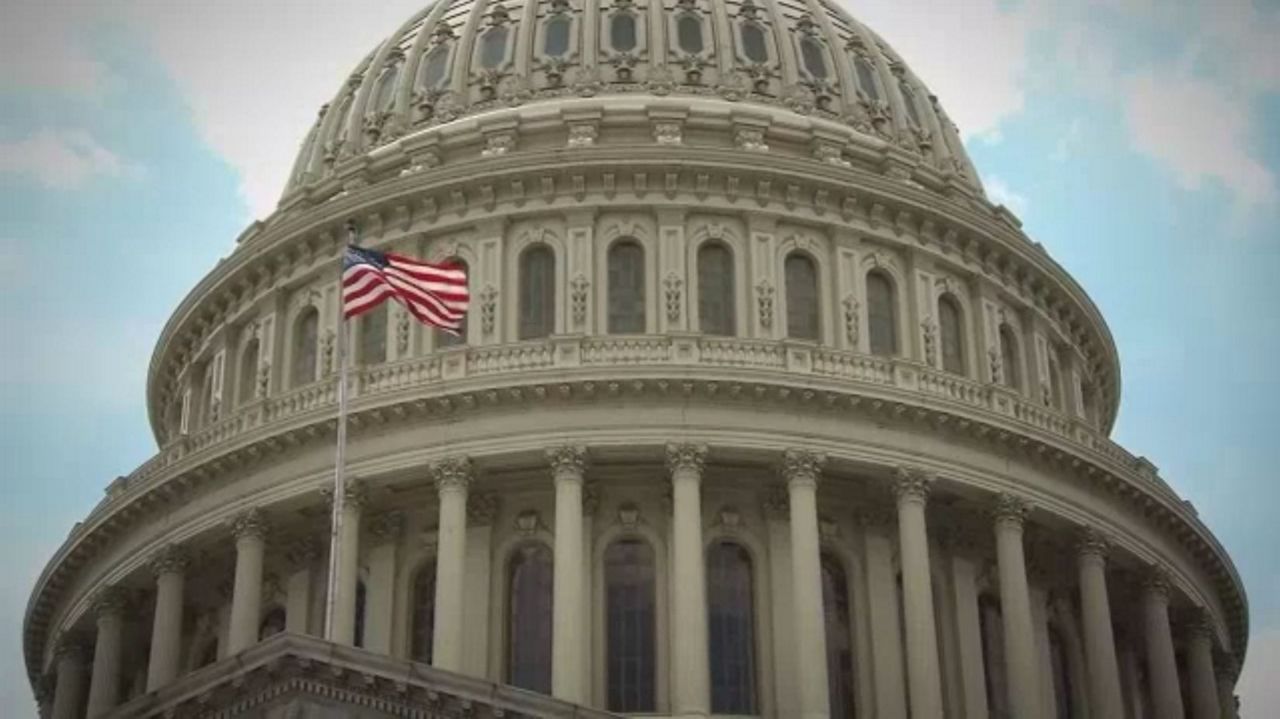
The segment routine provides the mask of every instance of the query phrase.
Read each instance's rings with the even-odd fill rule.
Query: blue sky
[[[1165,479],[1194,504],[1236,560],[1250,593],[1253,634],[1241,692],[1247,717],[1280,702],[1280,690],[1263,680],[1280,669],[1280,531],[1276,525],[1280,380],[1273,368],[1280,348],[1280,188],[1280,3],[1099,0],[1080,3],[869,0],[847,5],[890,42],[934,90],[963,132],[992,197],[1015,209],[1029,233],[1080,281],[1106,315],[1120,350],[1125,385],[1116,440],[1159,465]],[[107,1],[91,6],[16,0],[0,29],[0,337],[0,450],[8,459],[0,471],[6,501],[0,507],[0,574],[11,579],[0,588],[0,710],[7,716],[34,716],[19,652],[21,614],[35,575],[75,522],[97,502],[105,485],[155,451],[146,422],[143,384],[152,344],[172,308],[252,219],[269,213],[303,132],[359,56],[415,9],[418,1],[255,3],[233,0],[177,10],[158,2]]]

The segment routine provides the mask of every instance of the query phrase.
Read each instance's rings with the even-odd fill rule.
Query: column
[[[286,632],[305,635],[309,632],[310,620],[312,576],[312,568],[316,560],[320,555],[319,548],[315,540],[303,539],[293,545],[288,552],[287,557],[293,568],[286,581]]]
[[[333,583],[334,591],[331,625],[325,628],[327,640],[338,644],[355,645],[356,598],[358,583],[358,565],[360,528],[364,495],[362,486],[358,481],[348,479],[345,485],[341,531],[338,538],[337,561],[329,563],[337,578],[330,578]]]
[[[234,518],[231,523],[231,530],[235,539],[236,557],[227,656],[233,656],[257,643],[261,616],[262,581],[267,525],[262,511],[254,508]]]
[[[700,485],[707,448],[704,444],[667,444],[667,461],[672,483],[672,651],[672,717],[706,717],[710,711],[710,691],[705,573],[705,552],[702,536],[702,513],[700,497]]]
[[[124,613],[127,597],[121,589],[108,586],[93,599],[93,610],[96,616],[97,630],[87,708],[87,716],[91,719],[106,713],[118,704],[119,696]]]
[[[583,486],[586,456],[585,447],[568,445],[547,450],[546,457],[552,469],[555,491],[555,516],[553,606],[552,696],[573,703],[584,703],[586,699],[585,671],[587,666],[583,652],[585,647],[583,635],[588,623],[583,572],[584,558]]]
[[[1169,584],[1162,570],[1153,569],[1145,579],[1143,587],[1143,620],[1145,633],[1149,683],[1155,716],[1165,719],[1181,719],[1184,714],[1168,612]]]
[[[1039,698],[1038,703],[1041,715],[1053,717],[1056,709],[1048,619],[1048,592],[1044,587],[1044,573],[1036,570],[1034,561],[1030,564],[1029,581],[1033,584],[1029,590],[1034,637],[1037,660],[1037,679],[1039,690]]]
[[[1190,628],[1188,640],[1188,665],[1190,680],[1192,709],[1191,714],[1192,719],[1221,719],[1222,711],[1219,702],[1218,689],[1214,671],[1212,626],[1207,611],[1202,607]]]
[[[77,719],[84,690],[86,649],[82,638],[77,635],[68,635],[60,639],[55,651],[56,665],[56,682],[52,715],[53,719]]]
[[[999,578],[1009,707],[1014,717],[1033,717],[1039,713],[1038,657],[1036,652],[1023,544],[1023,526],[1030,507],[1026,501],[1010,494],[1002,493],[997,498],[995,513],[995,531]]]
[[[822,454],[800,450],[786,450],[783,459],[783,474],[787,484],[790,511],[792,572],[793,619],[792,628],[796,650],[800,711],[799,716],[808,719],[826,718],[830,715],[819,534],[816,493],[819,474],[826,458]]]
[[[438,493],[439,505],[438,539],[436,565],[436,592],[433,625],[432,662],[434,666],[451,671],[461,671],[466,638],[464,630],[466,537],[467,519],[466,511],[468,491],[472,476],[470,459],[463,457],[450,457],[434,464],[431,469]]]
[[[184,574],[187,562],[185,554],[175,545],[168,545],[161,550],[151,562],[151,568],[156,578],[156,594],[150,652],[148,666],[147,692],[153,692],[173,680],[177,673],[180,657],[183,609]]]
[[[770,589],[770,627],[774,643],[773,663],[774,703],[776,716],[793,717],[799,714],[798,672],[796,654],[799,648],[793,638],[795,627],[792,590],[792,556],[790,530],[790,509],[787,491],[784,486],[774,485],[766,489],[762,504],[768,540],[768,558]]]
[[[389,511],[374,517],[369,523],[370,535],[374,538],[373,546],[368,553],[368,578],[364,648],[369,651],[387,655],[391,655],[396,583],[396,560],[398,544],[403,533],[403,514],[398,511]]]
[[[903,605],[906,634],[907,666],[910,714],[915,719],[942,719],[941,687],[931,581],[925,508],[933,476],[919,469],[900,467],[895,470],[894,491],[897,498],[900,552],[903,583]]]
[[[979,569],[971,554],[974,550],[972,537],[966,535],[964,529],[956,529],[953,537],[948,537],[948,544],[952,545],[951,567],[957,627],[957,640],[963,698],[963,717],[988,717],[988,699],[986,693],[977,580]]]
[[[1106,577],[1106,559],[1109,547],[1104,537],[1095,530],[1087,529],[1082,532],[1077,548],[1080,577],[1081,606],[1090,702],[1091,714],[1099,719],[1122,719],[1123,710]]]
[[[468,599],[463,610],[467,641],[464,650],[463,672],[472,676],[483,678],[489,677],[489,647],[491,587],[491,562],[493,525],[498,511],[498,495],[491,492],[479,492],[469,494],[467,504],[466,581]]]
[[[875,710],[871,715],[879,717],[903,717],[907,715],[900,611],[893,565],[893,543],[891,537],[893,522],[892,511],[867,508],[858,513],[857,520],[863,529],[867,584],[869,632],[871,638]]]
[[[1237,676],[1235,659],[1229,656],[1219,656],[1219,660],[1214,664],[1217,672],[1217,685],[1219,697],[1219,705],[1223,719],[1234,719],[1238,716],[1236,698],[1234,689]]]

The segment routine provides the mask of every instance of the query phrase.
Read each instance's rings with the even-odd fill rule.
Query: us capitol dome
[[[1249,630],[1245,591],[1227,553],[1152,464],[1109,440],[1122,389],[1116,347],[1095,304],[1004,207],[991,204],[944,108],[886,42],[829,0],[440,0],[411,17],[343,78],[306,136],[276,212],[250,228],[175,310],[153,350],[146,397],[158,454],[106,488],[106,497],[72,532],[37,580],[23,623],[26,667],[43,715],[55,717],[617,717],[1152,719],[1235,717],[1233,688]],[[352,219],[365,246],[467,266],[473,303],[461,339],[427,329],[391,302],[356,323],[344,522],[338,545],[333,642],[323,639],[336,416],[338,261]]]

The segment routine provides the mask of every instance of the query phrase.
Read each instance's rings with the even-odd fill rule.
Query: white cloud
[[[0,90],[13,89],[51,91],[95,98],[111,86],[113,79],[106,65],[94,57],[84,42],[86,27],[81,16],[87,14],[82,3],[11,0],[5,9],[5,22],[0,24],[0,66],[5,69],[0,75]]]
[[[991,202],[1003,205],[1021,218],[1027,211],[1030,201],[1023,195],[1012,189],[1002,178],[993,175],[983,176],[983,185]]]
[[[1059,163],[1066,162],[1071,159],[1082,143],[1084,122],[1079,118],[1074,118],[1065,133],[1058,138],[1053,151],[1050,155],[1050,159]]]
[[[42,129],[21,139],[0,143],[0,174],[16,174],[31,176],[47,188],[61,190],[77,189],[95,177],[136,177],[142,172],[140,167],[126,161],[100,144],[87,131]]]
[[[1280,628],[1272,628],[1255,633],[1250,639],[1246,660],[1236,686],[1236,691],[1241,700],[1241,717],[1257,717],[1268,716],[1280,703],[1280,682],[1276,681],[1277,671],[1280,671]]]

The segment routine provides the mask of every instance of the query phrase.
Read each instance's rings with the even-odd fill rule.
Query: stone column
[[[800,711],[799,716],[809,719],[830,716],[819,534],[816,489],[825,455],[803,450],[786,450],[783,459],[783,474],[788,490],[792,569],[793,622],[792,628],[796,650]]]
[[[335,571],[332,625],[325,630],[329,641],[349,646],[355,643],[356,598],[359,576],[359,537],[364,497],[363,488],[359,481],[348,479],[345,488],[341,531],[338,539],[337,562],[330,562]]]
[[[436,564],[436,590],[433,631],[432,662],[434,666],[452,671],[461,671],[466,640],[464,629],[466,537],[467,521],[467,498],[472,476],[470,459],[464,457],[452,457],[439,461],[431,467],[439,499],[438,541]]]
[[[93,656],[93,663],[87,707],[87,716],[91,719],[106,713],[118,704],[119,696],[124,613],[126,602],[126,595],[120,588],[108,587],[103,590],[93,599],[93,610],[96,616],[97,633]]]
[[[1169,585],[1163,571],[1154,568],[1144,581],[1142,600],[1149,684],[1155,716],[1165,719],[1181,719],[1184,714],[1168,612]]]
[[[1038,657],[1036,653],[1023,543],[1023,526],[1030,507],[1026,501],[1007,493],[998,495],[995,513],[995,531],[998,565],[1009,707],[1014,717],[1033,717],[1039,713],[1039,696]]]
[[[1229,656],[1220,656],[1215,664],[1220,711],[1223,719],[1235,719],[1238,715],[1234,688],[1237,676],[1235,659]]]
[[[667,444],[667,461],[672,483],[672,652],[672,717],[704,717],[710,714],[710,690],[705,572],[705,550],[703,543],[700,485],[707,448],[704,444]]]
[[[1218,689],[1214,671],[1212,626],[1206,610],[1200,609],[1196,618],[1190,628],[1188,639],[1188,665],[1191,691],[1192,719],[1221,719],[1222,711],[1219,701]]]
[[[871,642],[875,709],[870,715],[880,717],[903,717],[907,715],[900,609],[893,565],[893,544],[891,536],[894,523],[890,510],[866,508],[858,512],[856,520],[863,529],[868,600],[867,609],[869,634]]]
[[[963,696],[963,717],[988,717],[988,701],[984,671],[980,615],[978,600],[977,578],[979,571],[977,564],[970,554],[974,549],[962,529],[955,532],[957,536],[948,539],[953,551],[951,558],[952,581],[956,611],[958,652],[960,657],[960,680]]]
[[[920,469],[900,467],[895,470],[894,487],[898,510],[899,540],[903,586],[903,606],[906,637],[908,686],[910,713],[913,719],[941,719],[943,714],[937,640],[932,592],[925,507],[934,477]]]
[[[374,546],[368,551],[368,586],[364,648],[369,651],[387,655],[391,655],[396,583],[396,560],[398,544],[403,532],[403,514],[398,511],[389,511],[374,517],[369,523],[370,534],[374,539]]]
[[[586,455],[585,447],[567,445],[547,450],[546,455],[554,476],[555,505],[553,608],[552,695],[562,700],[580,704],[586,701],[584,642],[583,633],[587,626],[584,575],[584,544],[583,489]]]
[[[1081,535],[1077,549],[1080,577],[1081,605],[1088,680],[1091,714],[1101,719],[1119,718],[1124,716],[1106,578],[1106,560],[1109,548],[1106,539],[1095,530],[1086,529]]]
[[[82,638],[74,634],[61,638],[55,651],[56,663],[56,682],[52,714],[53,719],[78,719],[84,690],[85,674],[85,659],[87,651]]]
[[[235,540],[236,558],[227,652],[226,656],[232,656],[254,645],[258,640],[258,626],[261,616],[262,581],[267,525],[263,513],[255,507],[233,519],[231,523],[231,530]]]
[[[491,586],[492,545],[493,525],[497,514],[499,501],[496,492],[474,492],[469,494],[467,504],[466,584],[468,588],[463,613],[467,639],[463,654],[463,671],[472,676],[483,678],[489,677],[489,653]]]
[[[286,632],[298,634],[307,634],[311,625],[310,618],[312,600],[312,568],[320,553],[318,545],[315,541],[305,539],[299,541],[288,550],[287,557],[293,568],[286,581]]]
[[[152,561],[151,567],[156,579],[156,596],[148,667],[147,692],[154,691],[173,680],[178,671],[182,633],[184,576],[187,560],[185,555],[177,546],[169,545],[160,551]]]

